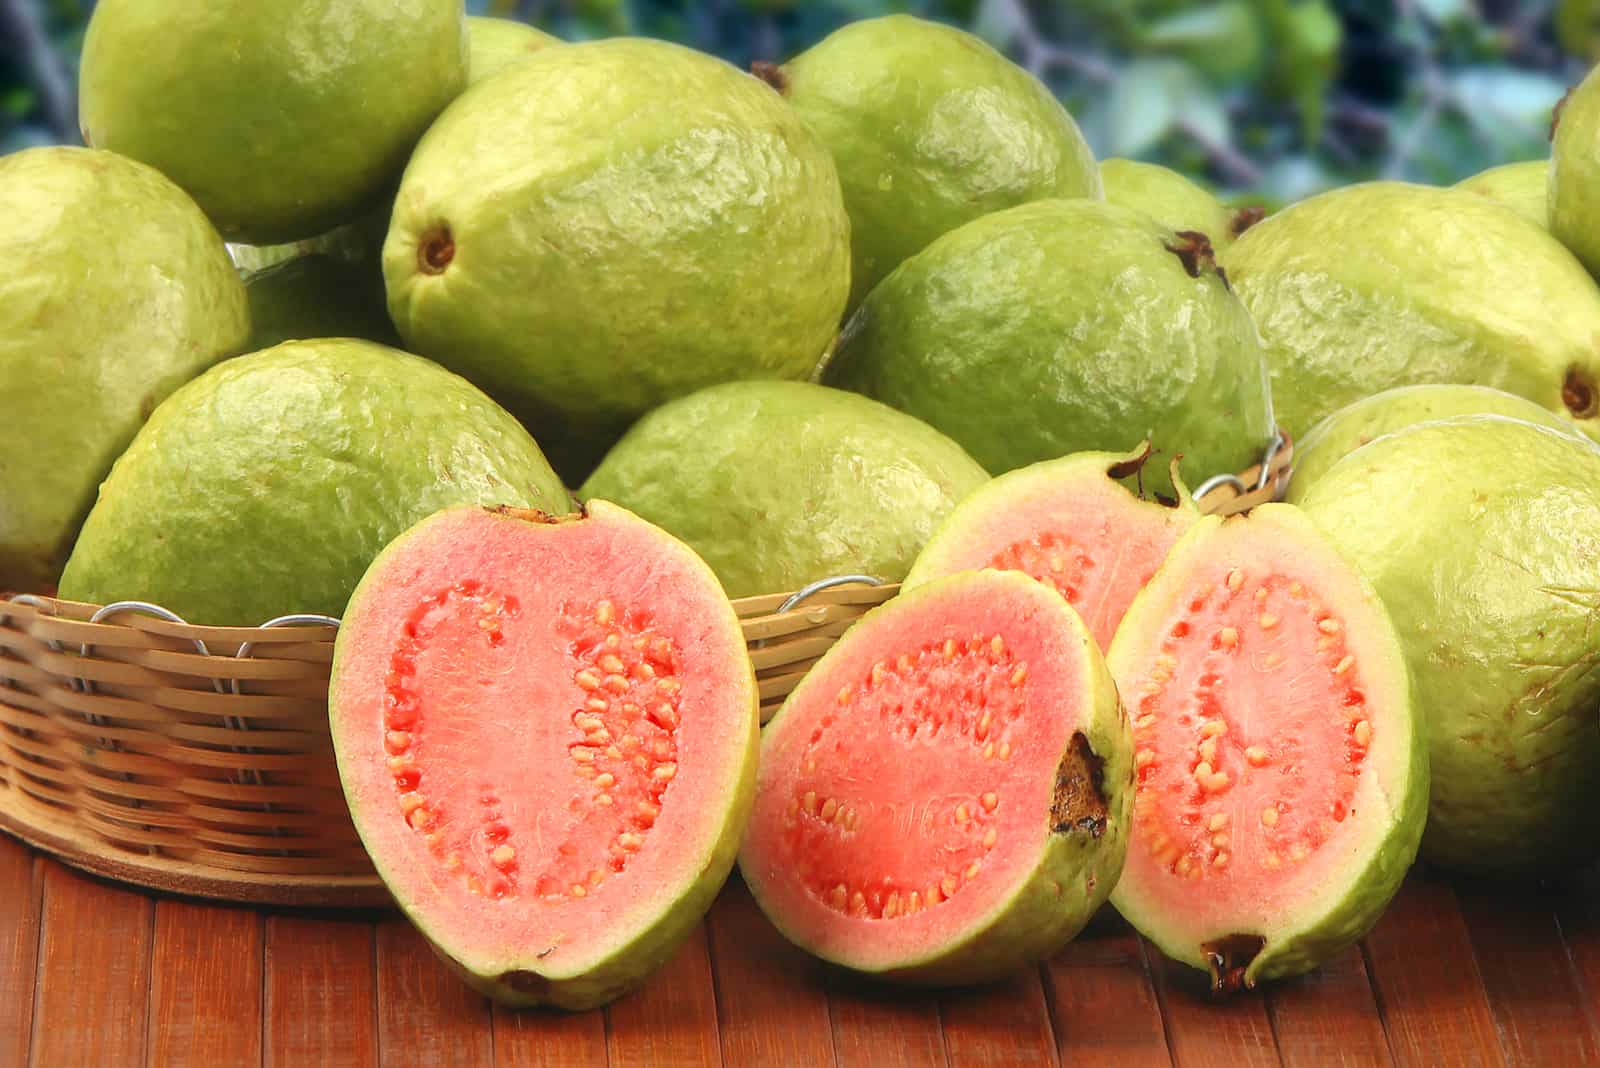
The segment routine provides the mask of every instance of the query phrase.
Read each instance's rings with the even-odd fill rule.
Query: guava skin
[[[1600,634],[1593,624],[1598,603],[1594,562],[1600,554],[1600,449],[1586,440],[1498,415],[1473,415],[1417,424],[1376,440],[1335,463],[1300,502],[1309,516],[1365,571],[1397,624],[1429,727],[1433,780],[1423,857],[1452,871],[1506,878],[1542,875],[1580,867],[1600,851],[1600,736],[1593,713],[1600,700]]]
[[[1543,228],[1549,228],[1548,202],[1549,162],[1541,159],[1506,164],[1490,168],[1457,183],[1456,188],[1476,193],[1501,203]]]
[[[1547,201],[1550,231],[1582,261],[1592,275],[1600,278],[1600,76],[1593,68],[1581,83],[1569,93],[1556,115],[1548,170]]]
[[[250,275],[246,281],[252,331],[248,348],[254,352],[296,339],[352,337],[398,347],[401,341],[387,315],[381,276],[374,264],[354,263],[321,253],[304,254]]]
[[[1494,414],[1515,418],[1579,437],[1585,436],[1572,423],[1522,397],[1485,386],[1446,384],[1430,384],[1395,388],[1359,400],[1326,417],[1296,443],[1293,472],[1285,499],[1296,504],[1339,459],[1381,436],[1414,424],[1461,415]]]
[[[150,167],[106,152],[77,148],[35,148],[0,157],[0,210],[8,221],[0,237],[0,429],[0,590],[39,591],[56,581],[98,485],[145,419],[168,394],[212,364],[245,347],[249,326],[245,293],[218,235],[193,202],[175,185]]]
[[[1110,203],[1142,212],[1174,231],[1196,231],[1206,234],[1217,251],[1226,248],[1234,239],[1235,212],[1229,209],[1210,192],[1181,174],[1159,165],[1127,159],[1113,158],[1101,161],[1099,168],[1105,200]]]
[[[422,130],[466,85],[467,49],[462,0],[226,0],[100,0],[87,28],[81,66],[80,120],[86,143],[133,157],[160,169],[192,195],[228,240],[271,245],[311,237],[350,220],[375,202],[398,175]]]
[[[676,396],[729,379],[802,379],[813,370],[835,332],[849,287],[849,226],[833,164],[822,146],[769,86],[719,60],[665,42],[621,38],[545,49],[468,91],[429,129],[405,173],[383,254],[391,316],[411,348],[466,376],[536,429],[566,477],[578,482],[634,418]]]
[[[1316,422],[1359,398],[1397,386],[1427,383],[1464,383],[1490,386],[1527,397],[1549,410],[1572,418],[1592,437],[1600,433],[1600,291],[1575,258],[1543,229],[1501,204],[1470,192],[1393,182],[1372,182],[1335,189],[1290,206],[1249,229],[1227,252],[1227,274],[1255,321],[1266,347],[1278,420],[1292,437],[1305,434]]]
[[[510,65],[550,45],[562,43],[560,39],[522,22],[510,19],[481,16],[468,16],[467,21],[469,47],[468,86],[475,85]]]
[[[283,613],[308,612],[339,616],[365,568],[387,542],[417,519],[454,503],[511,504],[567,513],[568,495],[524,429],[468,383],[415,356],[356,339],[293,342],[227,361],[191,382],[163,402],[110,472],[61,577],[61,596],[100,604],[127,598],[153,601],[198,624],[254,626]]]
[[[990,215],[946,234],[895,270],[848,321],[823,380],[879,399],[938,428],[962,445],[993,474],[1079,451],[1126,451],[1149,439],[1158,460],[1145,468],[1147,489],[1172,494],[1166,461],[1180,453],[1182,477],[1192,486],[1219,472],[1235,472],[1257,461],[1275,433],[1266,370],[1251,320],[1212,261],[1195,243],[1131,209],[1082,199],[1035,202]]]
[[[988,480],[987,473],[954,442],[910,416],[858,395],[804,382],[739,382],[710,387],[662,406],[635,424],[578,491],[580,499],[601,498],[618,503],[685,540],[712,568],[731,597],[787,591],[832,575],[866,572],[888,581],[900,581],[933,531],[963,497]]]
[[[1100,179],[1093,155],[1073,119],[1046,86],[977,37],[958,29],[903,14],[852,22],[780,68],[781,92],[834,156],[850,217],[852,254],[851,309],[896,266],[942,234],[990,212],[1041,198],[1101,197]]]

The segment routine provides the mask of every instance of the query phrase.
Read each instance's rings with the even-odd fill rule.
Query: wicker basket
[[[0,602],[0,827],[77,867],[142,886],[206,897],[285,905],[362,906],[387,901],[348,818],[335,768],[326,721],[326,693],[336,620],[291,616],[254,629],[189,625],[156,607],[133,602],[103,607],[32,595]],[[757,674],[763,721],[851,623],[899,589],[864,576],[844,576],[797,591],[735,601]],[[1211,512],[1234,513],[1277,494],[1287,471],[1290,451],[1285,441],[1269,455],[1266,476],[1257,469],[1202,485],[1201,507]]]

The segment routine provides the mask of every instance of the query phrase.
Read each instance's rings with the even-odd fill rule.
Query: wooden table
[[[87,878],[0,836],[0,1068],[28,1065],[76,1068],[358,1065],[779,1066],[1221,1065],[1600,1065],[1600,873],[1545,891],[1495,891],[1415,873],[1375,933],[1314,976],[1215,1004],[1192,972],[1166,962],[1108,911],[1059,957],[1001,987],[925,995],[875,989],[843,978],[783,943],[735,878],[692,941],[643,990],[602,1012],[571,1016],[495,1010],[451,976],[397,914],[302,914],[223,907],[149,896]]]

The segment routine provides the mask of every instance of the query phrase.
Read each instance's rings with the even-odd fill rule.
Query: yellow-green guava
[[[560,39],[517,20],[482,16],[469,16],[467,20],[469,51],[468,85],[474,85],[516,62],[550,45],[561,43]]]
[[[473,380],[532,427],[568,479],[578,482],[633,419],[675,396],[730,379],[803,378],[813,370],[835,332],[849,287],[849,225],[832,160],[794,112],[761,81],[711,57],[666,42],[622,38],[547,48],[469,90],[430,128],[405,172],[383,256],[390,312],[408,346]]]
[[[1456,188],[1476,193],[1501,203],[1541,226],[1548,228],[1548,181],[1549,165],[1546,160],[1533,160],[1492,167],[1457,183]]]
[[[1544,229],[1502,204],[1471,192],[1386,181],[1346,186],[1302,201],[1254,225],[1228,250],[1226,270],[1265,342],[1277,418],[1291,436],[1303,435],[1320,419],[1355,400],[1397,386],[1426,383],[1471,383],[1515,392],[1573,420],[1593,436],[1600,433],[1600,290],[1574,257]]]
[[[850,305],[853,309],[895,266],[946,232],[991,212],[1041,198],[1100,197],[1100,180],[1094,158],[1071,115],[1044,84],[971,33],[908,15],[892,15],[849,23],[780,68],[761,69],[834,155],[850,218],[853,268]]]
[[[1177,234],[1139,212],[1090,199],[1040,201],[995,213],[956,229],[901,265],[877,287],[847,324],[825,373],[827,382],[873,396],[944,431],[994,474],[1077,451],[1125,452],[1148,440],[1161,460],[1145,467],[1145,486],[1169,494],[1168,460],[1181,453],[1183,478],[1192,486],[1217,473],[1237,471],[1257,461],[1275,433],[1266,372],[1254,326],[1213,260],[1210,244],[1200,233]]]
[[[1115,158],[1102,161],[1099,166],[1105,201],[1110,203],[1140,211],[1175,231],[1197,231],[1205,234],[1219,252],[1233,241],[1235,224],[1241,219],[1240,214],[1227,207],[1210,192],[1183,175],[1160,165],[1126,159]]]
[[[570,510],[568,495],[523,427],[470,384],[423,359],[369,341],[336,339],[292,342],[225,361],[165,400],[111,470],[61,577],[61,596],[98,603],[127,599],[151,600],[198,624],[254,626],[281,614],[309,612],[338,616],[365,569],[386,543],[419,519],[454,504],[515,505],[561,514]]]
[[[388,190],[426,126],[466,85],[467,53],[463,0],[99,0],[88,25],[81,62],[80,121],[86,142],[156,166],[191,194],[227,239],[272,245],[320,234],[355,217]]]
[[[55,582],[97,487],[144,420],[168,394],[218,360],[245,347],[249,326],[245,293],[220,238],[191,199],[161,174],[143,164],[106,152],[77,148],[34,148],[0,158],[0,213],[8,220],[0,236],[0,454],[0,590],[42,590]]]
[[[1401,639],[1430,737],[1432,784],[1422,855],[1453,871],[1501,877],[1524,877],[1577,869],[1600,853],[1600,733],[1595,718],[1600,699],[1600,578],[1600,448],[1585,438],[1498,415],[1479,414],[1419,423],[1379,438],[1337,461],[1302,497],[1300,506],[1365,573],[1387,608]]]
[[[685,540],[712,567],[731,597],[793,590],[809,582],[841,574],[864,573],[899,582],[931,534],[964,496],[988,480],[983,468],[946,436],[906,414],[858,395],[809,383],[763,381],[727,383],[672,401],[638,420],[579,490],[580,499],[601,498],[623,506]]]
[[[1600,77],[1594,68],[1568,95],[1558,110],[1554,121],[1547,187],[1549,225],[1551,232],[1577,256],[1594,276],[1600,277]]]

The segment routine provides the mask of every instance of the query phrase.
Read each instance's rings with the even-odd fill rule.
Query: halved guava
[[[1132,492],[1121,480],[1137,475],[1150,454],[1147,446],[1129,454],[1087,452],[1042,462],[997,477],[970,494],[939,528],[917,559],[905,581],[907,589],[942,575],[984,567],[1025,572],[1060,592],[1083,619],[1100,648],[1105,650],[1134,595],[1149,581],[1176,540],[1200,515],[1176,471],[1171,474],[1179,496],[1171,503]]]
[[[941,578],[901,595],[862,619],[813,668],[764,732],[755,809],[740,857],[742,875],[764,912],[789,939],[815,955],[855,970],[907,982],[943,984],[990,980],[1049,955],[1076,934],[1107,897],[1122,867],[1132,782],[1129,728],[1101,656],[1080,619],[1059,594],[1022,574],[988,570]]]
[[[358,833],[396,901],[439,952],[475,987],[499,1001],[577,1009],[599,1005],[625,992],[666,960],[702,917],[731,869],[754,789],[758,723],[753,673],[734,612],[709,569],[682,543],[618,507],[594,501],[586,513],[557,519],[529,511],[464,507],[437,513],[401,536],[375,561],[353,597],[336,645],[330,696],[331,733],[343,786]]]
[[[1129,857],[1112,901],[1127,919],[1171,958],[1211,972],[1214,988],[1228,990],[1309,970],[1366,934],[1393,895],[1418,851],[1428,792],[1426,750],[1399,641],[1385,610],[1366,582],[1294,506],[1267,504],[1246,517],[1202,517],[1181,540],[1126,614],[1106,659],[1133,717],[1137,781]]]

